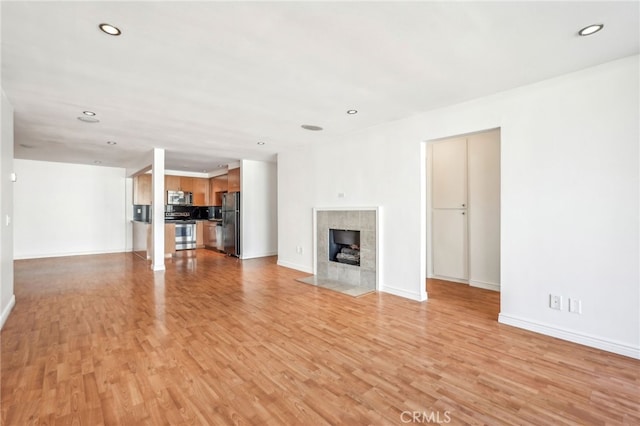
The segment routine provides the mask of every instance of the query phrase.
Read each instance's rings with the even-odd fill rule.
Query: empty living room
[[[640,5],[637,1],[508,2],[460,1],[365,2],[239,1],[41,2],[1,1],[0,126],[0,425],[41,425],[638,425],[640,420]]]

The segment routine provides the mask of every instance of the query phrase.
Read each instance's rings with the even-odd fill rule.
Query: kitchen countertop
[[[197,222],[215,222],[222,223],[222,219],[185,219],[187,220],[181,219],[165,219],[164,222],[167,223],[180,223],[193,224]],[[133,222],[148,224],[151,224],[151,221],[130,220]]]

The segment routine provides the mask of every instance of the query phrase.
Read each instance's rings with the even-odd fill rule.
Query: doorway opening
[[[426,174],[426,243],[427,287],[430,279],[467,285],[500,292],[500,128],[485,131],[428,141],[425,150]]]

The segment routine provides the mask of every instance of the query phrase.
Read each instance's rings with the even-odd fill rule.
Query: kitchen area
[[[165,257],[170,258],[179,253],[189,254],[198,249],[207,249],[226,255],[241,258],[240,195],[240,168],[230,168],[223,174],[207,178],[166,174],[164,178]],[[152,198],[151,193],[151,174],[139,174],[133,178],[133,207],[132,233],[133,253],[149,261],[153,256],[153,245],[151,239]]]

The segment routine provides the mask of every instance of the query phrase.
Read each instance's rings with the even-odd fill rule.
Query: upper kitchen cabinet
[[[240,187],[240,168],[236,168],[234,169],[230,169],[228,173],[228,192],[238,192],[241,190]]]
[[[210,201],[209,186],[209,180],[206,178],[192,178],[192,188],[191,192],[193,193],[193,204],[196,206],[208,206]]]
[[[179,176],[169,175],[165,175],[165,191],[178,191],[193,192],[193,182],[194,178],[190,177]]]
[[[151,174],[142,174],[133,177],[133,204],[138,205],[152,205],[152,178]]]
[[[182,176],[181,178],[180,176],[180,190],[182,191],[189,192],[193,192],[194,178],[190,177],[186,177]]]
[[[181,176],[165,175],[165,191],[180,191],[181,185]]]
[[[224,175],[216,176],[210,179],[210,199],[211,205],[218,206],[222,205],[222,195],[228,191],[228,175]]]

